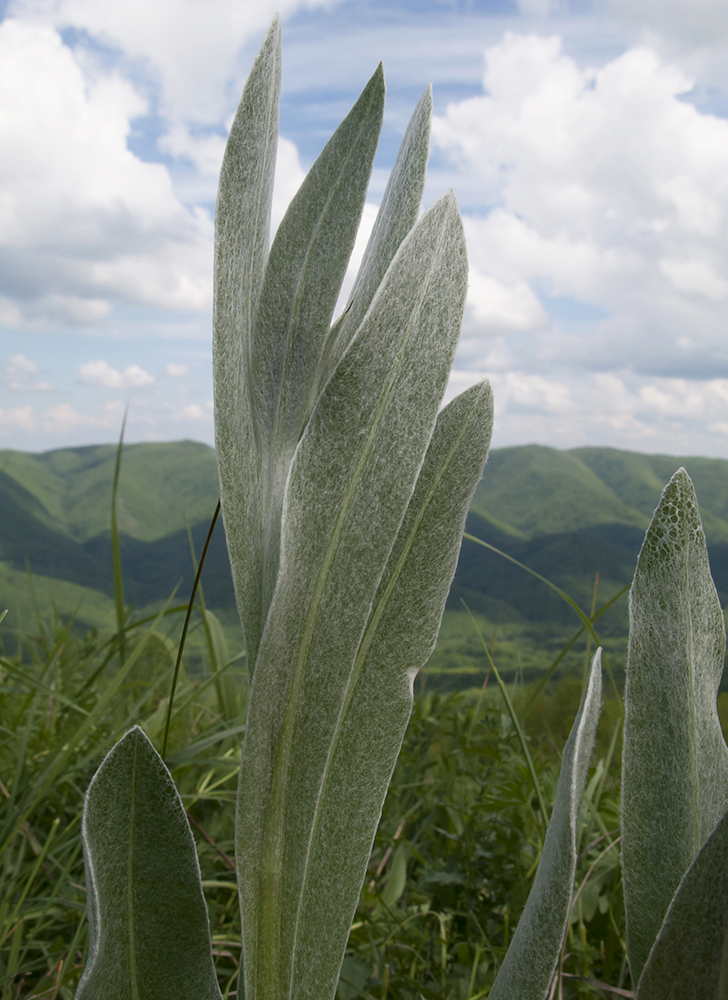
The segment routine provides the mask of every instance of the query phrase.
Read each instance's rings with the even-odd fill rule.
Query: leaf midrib
[[[129,969],[132,1000],[139,1000],[139,992],[134,919],[134,901],[133,896],[134,876],[133,871],[134,829],[137,758],[138,750],[138,740],[135,738],[132,762],[131,795],[130,804],[129,829],[127,852],[127,915],[129,931]]]
[[[432,484],[413,524],[395,568],[382,596],[374,609],[361,642],[347,686],[327,758],[325,770],[317,798],[313,824],[307,848],[303,874],[296,915],[293,950],[295,954],[298,937],[301,911],[308,881],[312,850],[322,815],[322,803],[325,798],[334,758],[362,671],[377,629],[417,537],[423,519],[429,508],[436,491],[462,441],[469,426],[474,418],[477,407],[477,400],[463,424],[460,432]]]
[[[369,122],[371,107],[377,94],[373,92],[364,112],[359,126],[327,196],[307,245],[298,275],[286,330],[286,351],[269,441],[267,480],[267,512],[264,536],[264,579],[271,570],[268,561],[274,558],[271,549],[272,539],[278,522],[279,506],[276,487],[278,479],[280,462],[286,458],[286,419],[288,399],[287,387],[290,382],[290,374],[297,337],[292,334],[298,325],[304,297],[303,293],[315,245],[329,213],[329,209],[339,190],[346,171],[360,145],[361,139]],[[303,407],[303,413],[307,408],[307,402]]]
[[[303,682],[303,676],[313,638],[316,619],[355,492],[374,445],[384,412],[400,370],[405,351],[430,286],[448,221],[447,213],[441,222],[434,253],[425,279],[420,286],[415,305],[409,316],[400,348],[381,397],[365,443],[348,486],[314,587],[293,666],[291,681],[275,756],[271,786],[271,806],[264,824],[264,858],[258,886],[258,898],[264,900],[257,947],[266,957],[266,945],[275,950],[271,962],[271,971],[278,967],[279,932],[278,911],[280,903],[280,873],[283,850],[281,829],[285,811],[286,793],[292,758],[292,738]]]

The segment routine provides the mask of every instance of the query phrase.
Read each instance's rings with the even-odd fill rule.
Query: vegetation
[[[488,665],[479,690],[431,693],[424,674],[414,714],[413,681],[434,647],[468,512],[487,455],[493,412],[488,384],[477,384],[439,411],[459,333],[467,274],[462,226],[452,194],[418,217],[427,155],[431,98],[426,91],[409,123],[349,305],[329,326],[358,225],[382,117],[384,89],[380,66],[296,194],[268,253],[280,72],[279,24],[274,21],[247,82],[223,162],[217,213],[215,335],[216,430],[221,504],[247,655],[229,655],[223,625],[198,591],[198,660],[184,677],[168,624],[183,606],[132,618],[125,596],[118,502],[121,443],[114,464],[111,510],[114,627],[80,637],[60,620],[42,624],[1,659],[3,716],[0,852],[4,893],[0,907],[3,998],[68,995],[77,981],[77,1000],[219,1000],[234,990],[252,1000],[408,997],[519,1000],[615,993],[650,1000],[690,995],[723,1000],[728,980],[728,753],[715,706],[725,657],[724,617],[712,578],[693,485],[683,468],[671,478],[646,532],[631,592],[621,791],[614,776],[623,716],[618,682],[595,628],[618,601],[617,588],[598,612],[596,577],[588,616],[562,588],[470,532],[465,539],[550,589],[580,620],[580,627],[533,687],[506,684],[497,664],[502,652],[462,601]],[[597,522],[579,525],[575,505],[554,480],[539,491],[551,506],[559,501],[576,532],[596,526],[612,501],[584,463],[584,488],[594,486]],[[495,502],[470,514],[516,543],[534,528],[517,503],[506,521]],[[570,651],[586,637],[581,677],[547,688]],[[627,530],[640,528],[639,489],[622,512]],[[603,667],[610,697],[599,732]],[[562,709],[576,694],[579,702],[569,728]],[[552,734],[570,728],[562,751]],[[202,839],[203,879],[193,828]],[[614,462],[603,475],[619,480]]]
[[[340,1000],[362,997],[475,997],[489,987],[525,902],[544,830],[521,746],[492,676],[485,671],[469,691],[439,692],[418,681],[414,710],[380,822],[339,985]],[[73,997],[86,959],[87,925],[80,827],[83,796],[101,757],[135,722],[156,742],[162,733],[182,612],[180,608],[153,621],[129,625],[127,659],[119,682],[118,637],[112,628],[84,633],[50,613],[37,621],[34,631],[21,634],[3,627],[4,654],[0,660],[1,776],[0,805],[3,839],[0,921],[0,996],[5,1000]],[[231,663],[222,677],[233,672],[240,701],[230,719],[216,687],[224,662],[209,659],[199,606],[191,627],[205,649],[202,673],[194,672],[188,660],[176,697],[167,762],[192,822],[210,919],[216,967],[223,996],[235,996],[241,942],[233,858],[234,806],[246,688],[244,662]],[[624,929],[617,849],[610,851],[595,866],[573,912],[563,971],[564,997],[604,995],[571,975],[630,986],[624,963]],[[581,884],[601,850],[614,841],[619,824],[618,773],[620,705],[608,697],[597,740],[597,751],[585,807],[577,885]],[[533,686],[519,684],[509,690],[525,729],[547,805],[552,803],[562,747],[581,698],[581,678],[573,676],[546,690],[526,715]],[[582,852],[604,832],[612,835]]]
[[[683,464],[697,483],[714,577],[723,604],[728,600],[728,524],[724,499],[728,494],[728,461],[650,456],[599,448],[563,452],[536,446],[493,450],[466,522],[468,533],[493,545],[552,580],[588,610],[597,584],[596,603],[600,606],[631,581],[644,530],[675,465]],[[116,619],[108,516],[116,450],[110,445],[33,454],[0,451],[0,501],[4,513],[0,527],[0,605],[9,610],[6,626],[31,631],[38,609],[53,606],[85,627],[109,628]],[[189,441],[161,445],[141,444],[124,447],[124,472],[118,490],[119,527],[126,599],[140,614],[158,611],[176,586],[178,595],[188,594],[194,580],[185,518],[197,552],[201,551],[219,490],[213,449]],[[464,599],[486,634],[496,633],[501,668],[508,677],[534,679],[573,636],[575,619],[567,605],[538,581],[498,555],[465,540],[436,650],[427,666],[428,682],[451,688],[476,684],[488,663],[461,603]],[[217,526],[206,562],[206,600],[222,623],[231,651],[242,648],[222,524]],[[627,630],[627,598],[621,599],[600,620],[599,635],[617,675],[622,677]],[[565,672],[578,669],[579,655],[567,654]],[[570,496],[574,530],[566,520],[564,498]]]

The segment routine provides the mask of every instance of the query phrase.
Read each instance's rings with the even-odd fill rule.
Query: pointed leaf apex
[[[383,63],[380,61],[372,76],[364,89],[365,94],[370,88],[374,89],[381,90],[383,96],[386,89],[385,77]]]

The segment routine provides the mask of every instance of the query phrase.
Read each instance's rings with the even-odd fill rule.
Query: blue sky
[[[492,380],[496,401],[495,444],[601,445],[650,452],[728,457],[728,4],[723,0],[459,0],[449,3],[388,0],[205,0],[12,0],[0,3],[0,448],[35,450],[115,440],[128,403],[127,441],[195,438],[212,443],[210,333],[213,206],[225,135],[252,60],[276,8],[283,17],[284,62],[280,145],[274,215],[279,220],[301,177],[382,59],[389,90],[385,122],[354,263],[361,252],[407,119],[426,84],[434,86],[435,115],[426,205],[452,187],[463,211],[471,270],[468,304],[449,395],[486,376]]]

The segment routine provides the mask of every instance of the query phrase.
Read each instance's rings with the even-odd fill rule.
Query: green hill
[[[677,468],[684,465],[695,484],[710,552],[712,570],[723,604],[728,600],[728,460],[647,455],[604,448],[585,448],[562,452],[538,445],[494,450],[475,495],[466,531],[490,543],[559,585],[586,609],[590,608],[597,572],[599,576],[598,605],[630,582],[641,543],[662,489]],[[574,612],[543,584],[493,553],[465,541],[448,606],[457,608],[462,600],[493,618],[571,622]],[[626,601],[603,622],[616,633],[626,630]]]
[[[712,568],[722,600],[728,599],[728,460],[655,456],[602,448],[583,448],[564,452],[538,445],[494,450],[475,495],[467,527],[468,532],[507,553],[560,586],[587,610],[591,605],[598,573],[597,606],[630,581],[643,535],[665,482],[683,464],[695,482],[710,550]],[[34,454],[0,450],[0,605],[11,609],[10,621],[26,621],[33,607],[29,569],[33,575],[38,606],[53,600],[63,615],[75,612],[86,623],[101,625],[113,621],[113,588],[109,523],[115,446],[92,446]],[[124,448],[118,502],[126,599],[140,609],[161,604],[177,586],[180,599],[185,599],[194,580],[187,525],[197,554],[201,551],[218,495],[214,451],[201,443],[133,444]],[[462,610],[462,600],[486,622],[512,623],[523,634],[540,623],[542,641],[544,627],[579,627],[573,611],[546,586],[497,554],[466,540],[449,601],[451,624]],[[214,535],[203,580],[209,606],[232,615],[234,602],[222,528]],[[625,599],[601,623],[604,633],[623,637],[626,629]]]

